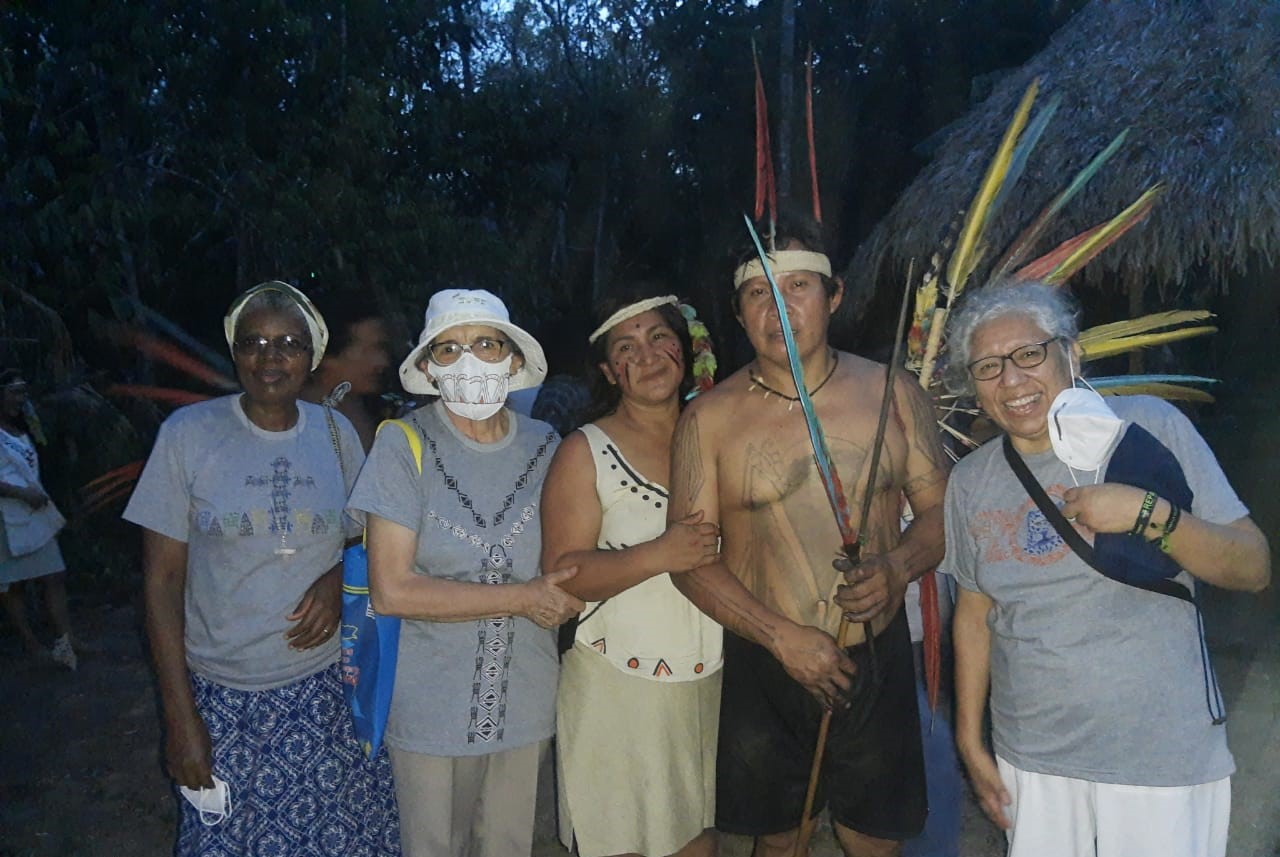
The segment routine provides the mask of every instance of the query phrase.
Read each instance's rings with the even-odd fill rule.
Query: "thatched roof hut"
[[[1078,274],[1072,284],[1126,289],[1133,295],[1151,284],[1207,294],[1226,290],[1233,272],[1244,272],[1261,259],[1270,265],[1280,247],[1280,2],[1267,0],[1093,0],[1056,34],[1046,49],[998,83],[989,97],[954,125],[935,156],[858,250],[845,275],[855,297],[872,293],[877,282],[901,282],[910,258],[926,265],[954,217],[967,206],[1022,94],[1033,78],[1041,78],[1041,105],[1058,92],[1063,102],[1019,184],[994,223],[988,263],[1067,181],[1122,129],[1131,128],[1126,146],[1064,211],[1040,251],[1116,214],[1157,181],[1168,189],[1149,219]]]

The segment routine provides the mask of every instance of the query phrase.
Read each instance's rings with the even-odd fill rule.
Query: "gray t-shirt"
[[[299,419],[292,429],[276,432],[260,429],[245,416],[238,393],[176,410],[163,424],[123,518],[188,545],[185,603],[185,640],[188,668],[217,683],[246,691],[284,686],[336,662],[339,647],[337,635],[322,645],[305,651],[290,650],[283,634],[296,623],[286,621],[313,582],[338,562],[344,540],[360,529],[343,515],[347,488],[322,407],[299,400]],[[345,417],[335,413],[348,479],[353,481],[365,457],[356,432]]]
[[[528,581],[539,574],[541,539],[538,510],[543,480],[559,438],[549,425],[507,410],[511,425],[507,436],[493,444],[480,444],[459,433],[439,401],[404,418],[423,435],[422,476],[418,473],[404,432],[381,430],[349,501],[350,510],[373,514],[418,532],[415,573],[447,579],[495,585]],[[558,664],[554,633],[520,616],[461,622],[403,621],[394,693],[385,739],[395,749],[439,756],[481,755],[517,748],[552,736]]]
[[[943,565],[963,588],[984,593],[996,603],[987,621],[992,633],[990,701],[995,752],[1023,770],[1108,783],[1150,786],[1203,784],[1230,775],[1234,769],[1224,726],[1214,726],[1208,709],[1195,610],[1189,603],[1122,584],[1091,569],[1064,542],[1036,506],[1005,461],[998,437],[962,460],[953,471],[946,493],[946,555]],[[1142,425],[1175,454],[1194,493],[1192,514],[1211,523],[1226,524],[1248,515],[1203,439],[1180,411],[1157,398],[1138,396],[1108,399],[1118,416]],[[1073,485],[1070,470],[1049,451],[1024,457],[1032,473],[1057,503]],[[1093,484],[1094,473],[1075,471],[1080,485]]]

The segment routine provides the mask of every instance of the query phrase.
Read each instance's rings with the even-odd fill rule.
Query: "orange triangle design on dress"
[[[654,677],[668,677],[672,675],[672,671],[663,659],[659,659],[656,667],[653,673]]]
[[[605,638],[601,638],[592,642],[590,645],[604,655],[606,652],[606,647]]]

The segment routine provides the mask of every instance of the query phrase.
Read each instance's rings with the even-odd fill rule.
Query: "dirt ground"
[[[8,630],[0,628],[0,828],[0,857],[127,857],[170,854],[176,807],[160,767],[157,710],[149,669],[144,659],[138,613],[132,606],[96,607],[74,604],[77,630],[87,647],[77,674],[25,660]],[[1234,784],[1231,857],[1280,857],[1280,632],[1276,620],[1280,600],[1274,591],[1259,598],[1220,594],[1207,609],[1212,646],[1231,714],[1228,731],[1239,768]],[[1000,836],[971,804],[966,808],[961,853],[967,857],[995,857],[1003,853]],[[554,840],[550,800],[542,800],[536,857],[561,857],[566,853]],[[727,837],[722,844],[722,857],[747,857],[751,846],[745,838]],[[818,832],[813,857],[832,857],[837,853],[827,831]]]

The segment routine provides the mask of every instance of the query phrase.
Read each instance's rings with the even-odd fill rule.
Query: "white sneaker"
[[[71,671],[76,671],[78,664],[77,657],[71,643],[69,635],[63,635],[55,640],[51,653],[54,661],[58,664],[65,667]]]

